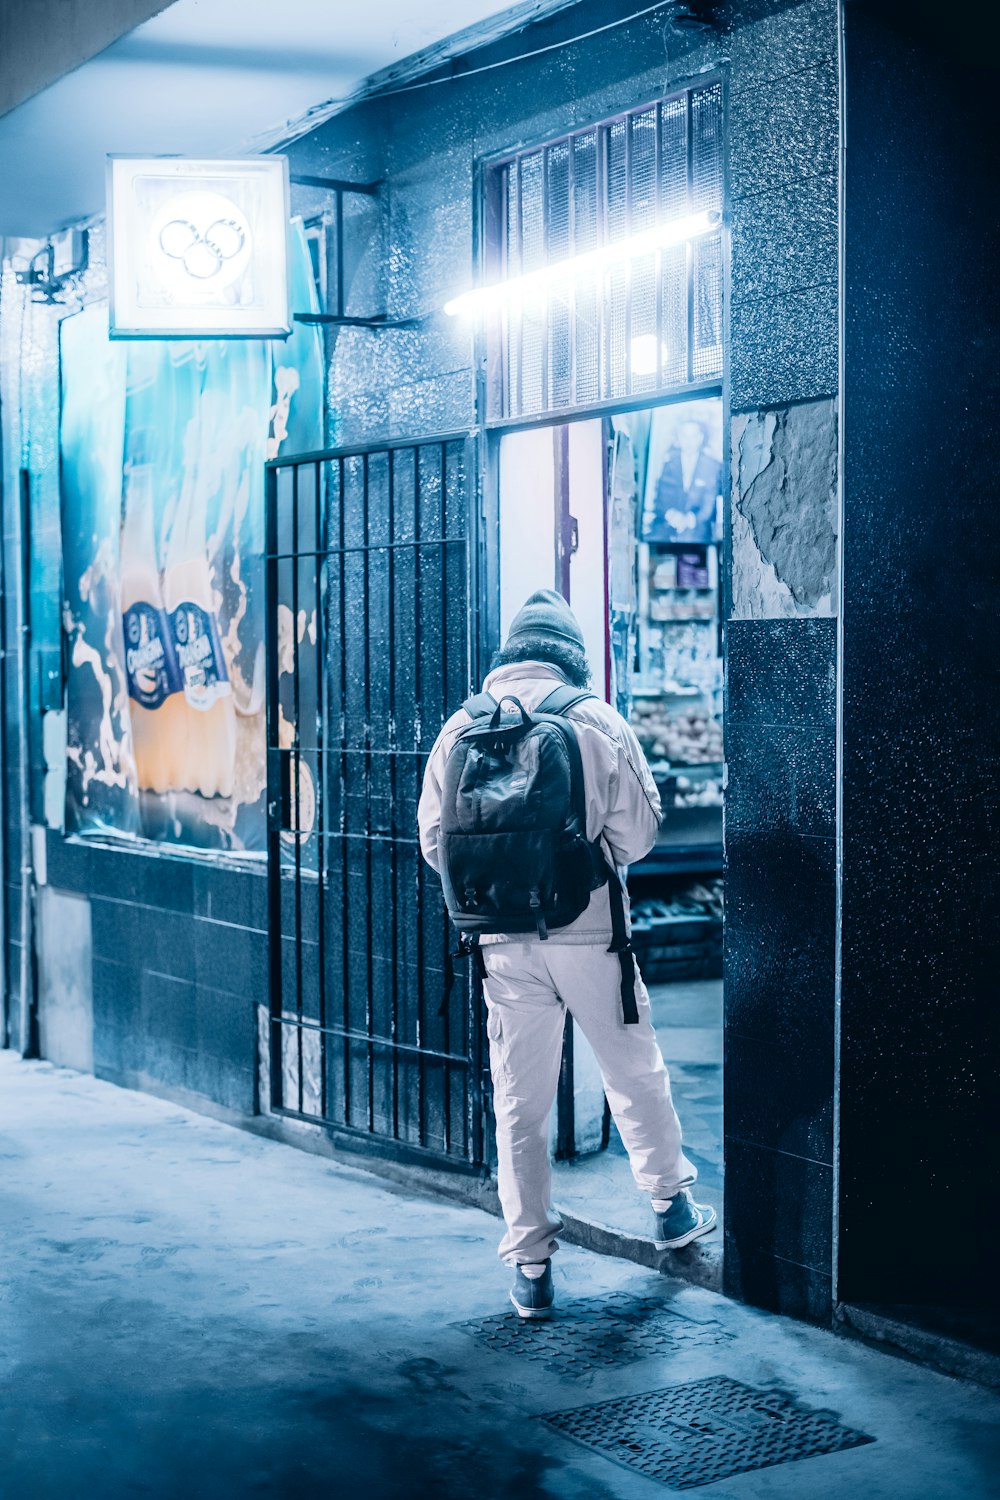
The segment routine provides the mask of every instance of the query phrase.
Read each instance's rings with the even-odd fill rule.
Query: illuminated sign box
[[[215,161],[164,157],[108,157],[110,332],[111,338],[287,337],[290,332],[286,240],[289,213],[287,158],[274,156]]]

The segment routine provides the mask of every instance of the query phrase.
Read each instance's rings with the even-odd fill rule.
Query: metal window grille
[[[695,241],[639,256],[599,273],[581,274],[541,298],[505,301],[488,323],[490,416],[520,417],[699,384],[722,375],[722,230]],[[723,208],[723,104],[721,83],[714,81],[510,157],[490,168],[486,176],[486,283],[506,280],[582,254],[687,214]]]
[[[326,454],[269,465],[267,497],[268,680],[268,780],[271,967],[271,1102],[274,1110],[394,1142],[398,1147],[476,1166],[485,1160],[482,1027],[465,972],[458,974],[446,1005],[448,935],[440,884],[419,855],[416,810],[426,756],[444,719],[469,692],[472,661],[469,526],[473,485],[468,440],[460,437]]]

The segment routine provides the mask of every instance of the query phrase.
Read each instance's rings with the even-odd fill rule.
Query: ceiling
[[[336,0],[175,0],[174,4],[0,119],[0,235],[38,237],[103,210],[106,153],[231,156],[273,144],[292,132],[288,126],[323,102],[345,100],[370,78],[402,65],[402,73],[458,53],[560,8],[570,0],[531,0],[510,6],[487,0],[371,0],[361,5]]]

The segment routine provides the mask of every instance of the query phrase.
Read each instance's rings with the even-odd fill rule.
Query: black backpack
[[[599,841],[587,840],[584,773],[575,731],[565,715],[573,705],[594,695],[569,686],[559,686],[530,714],[517,698],[506,695],[500,703],[484,692],[463,703],[471,722],[458,732],[445,765],[438,844],[442,882],[449,914],[460,935],[460,952],[475,955],[480,974],[486,976],[478,944],[481,934],[536,933],[542,941],[583,914],[594,891],[608,882],[613,936],[610,951],[620,956],[624,1019],[637,1022],[632,951],[625,927],[622,891],[617,872],[604,856]],[[515,713],[506,714],[502,705],[514,704]]]

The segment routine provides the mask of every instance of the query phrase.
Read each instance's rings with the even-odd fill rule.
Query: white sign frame
[[[109,155],[107,159],[107,198],[109,290],[109,337],[120,339],[287,338],[291,331],[288,282],[287,231],[290,213],[288,160],[282,155],[217,160],[196,158]]]

